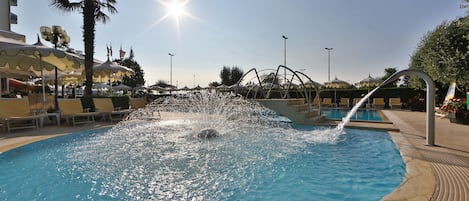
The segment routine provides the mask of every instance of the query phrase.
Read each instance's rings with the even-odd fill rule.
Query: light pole
[[[176,55],[175,54],[169,53],[168,54],[170,57],[170,84],[172,87],[172,57]]]
[[[286,40],[289,38],[284,35],[282,35],[282,37],[284,40],[284,68],[285,66],[284,71],[284,83],[286,83],[286,78],[287,80],[286,75]]]
[[[328,82],[330,82],[330,51],[334,49],[332,48],[326,48],[324,49],[328,51]]]
[[[51,26],[53,27],[43,26],[40,27],[41,37],[47,41],[51,42],[54,46],[54,48],[63,47],[61,48],[67,47],[70,42],[70,38],[66,31],[60,26],[56,25]],[[55,78],[54,82],[55,88],[54,104],[54,108],[57,112],[58,110],[58,74],[58,70],[56,66],[55,67]]]

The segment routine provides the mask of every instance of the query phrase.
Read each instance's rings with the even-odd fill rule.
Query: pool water
[[[189,123],[185,121],[161,121],[117,128],[90,130],[38,142],[11,150],[0,154],[0,200],[325,200],[379,200],[399,185],[405,173],[405,166],[396,147],[386,132],[350,129],[333,140],[317,140],[329,137],[330,133],[326,128],[306,126],[296,126],[267,133],[250,128],[246,130],[224,131],[221,137],[211,140],[202,140],[188,137],[177,130]],[[141,130],[141,133],[126,133],[120,134],[119,130]]]
[[[351,118],[351,120],[370,121],[382,121],[382,119],[379,114],[378,111],[374,110],[359,109]],[[348,109],[322,109],[320,114],[325,114],[327,119],[336,119],[340,120],[344,117],[346,116],[349,111]]]

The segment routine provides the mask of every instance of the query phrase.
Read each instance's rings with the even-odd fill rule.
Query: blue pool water
[[[194,124],[187,121],[160,121],[128,125],[119,125],[111,129],[102,129],[86,131],[46,140],[21,147],[0,154],[0,200],[324,200],[378,200],[398,186],[405,174],[405,166],[395,146],[386,132],[348,129],[341,135],[333,135],[328,129],[308,126],[282,127],[265,131],[256,127],[219,130],[222,136],[212,140],[195,139],[189,126]]]
[[[371,121],[382,121],[382,120],[380,116],[376,110],[371,110],[359,109],[351,118],[351,120]],[[341,120],[342,118],[346,116],[349,111],[348,109],[329,109],[325,108],[327,109],[321,109],[321,114],[325,114],[328,119],[336,119]]]

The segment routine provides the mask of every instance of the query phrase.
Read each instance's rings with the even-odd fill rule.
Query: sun
[[[187,14],[184,9],[184,3],[176,2],[178,1],[174,1],[170,4],[166,5],[167,6],[169,10],[168,14],[171,16],[174,16],[177,20],[180,16],[184,15],[188,15]]]
[[[164,16],[161,17],[152,24],[149,28],[150,28],[157,25],[162,22],[171,17],[173,17],[176,23],[176,28],[179,36],[180,32],[180,22],[182,18],[188,17],[197,21],[202,22],[200,19],[192,15],[188,12],[187,13],[186,8],[187,4],[192,0],[153,0],[156,2],[160,5],[165,6],[163,7],[167,10]]]
[[[193,18],[195,18],[187,12],[185,11],[185,7],[189,2],[189,0],[183,0],[185,1],[179,0],[168,0],[164,1],[162,0],[157,1],[162,5],[166,7],[168,11],[167,12],[163,17],[159,19],[157,23],[158,23],[164,20],[169,17],[173,16],[175,19],[178,26],[179,26],[179,21],[181,17],[187,16]]]

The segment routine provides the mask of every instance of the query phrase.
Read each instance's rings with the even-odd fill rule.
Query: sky
[[[422,37],[444,21],[450,21],[465,15],[465,10],[460,8],[461,0],[262,0],[197,0],[185,1],[183,6],[184,14],[177,16],[171,14],[169,5],[173,0],[162,1],[156,0],[118,0],[116,6],[118,13],[109,15],[110,21],[105,24],[98,22],[96,26],[95,51],[95,59],[106,61],[106,46],[112,46],[114,58],[117,58],[120,47],[129,54],[131,47],[134,52],[134,58],[143,69],[147,86],[162,80],[169,83],[170,77],[170,53],[175,54],[172,58],[172,75],[173,85],[193,87],[199,85],[203,87],[214,81],[221,81],[219,75],[223,66],[231,67],[236,66],[247,72],[250,68],[265,69],[275,69],[284,63],[285,49],[287,66],[295,70],[301,70],[315,81],[322,83],[328,81],[328,53],[325,48],[333,48],[330,53],[330,80],[335,78],[354,83],[368,76],[383,77],[385,68],[406,69],[413,53]],[[27,43],[35,43],[40,26],[61,25],[71,37],[70,47],[79,50],[84,50],[82,34],[83,17],[79,12],[68,13],[49,6],[50,0],[18,0],[18,7],[12,7],[12,12],[18,15],[18,24],[11,26],[12,31],[25,35]],[[282,35],[287,36],[286,47]]]

